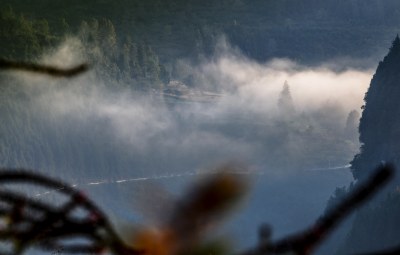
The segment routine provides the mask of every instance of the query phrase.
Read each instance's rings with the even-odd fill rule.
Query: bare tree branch
[[[264,239],[255,249],[251,249],[241,254],[242,255],[256,255],[279,254],[283,254],[290,253],[298,255],[306,255],[311,254],[314,250],[327,236],[332,230],[352,212],[358,207],[364,203],[390,180],[394,174],[394,168],[390,165],[385,165],[378,168],[374,174],[364,183],[359,185],[354,191],[335,208],[322,217],[312,226],[304,231],[287,237],[272,243],[267,241]]]
[[[7,216],[10,220],[10,224],[5,228],[0,229],[0,239],[4,242],[11,241],[18,242],[14,249],[16,253],[20,253],[30,246],[35,246],[44,250],[48,250],[59,246],[58,242],[66,238],[75,237],[79,237],[88,240],[88,244],[82,245],[73,244],[63,245],[63,252],[68,253],[80,253],[92,251],[110,250],[116,254],[127,255],[135,255],[141,252],[126,246],[113,229],[106,215],[91,201],[78,190],[65,183],[22,169],[0,169],[0,197],[0,201],[5,205],[0,211],[2,216]],[[18,194],[14,191],[10,191],[2,188],[1,185],[19,184],[26,183],[49,188],[68,197],[69,201],[60,206],[56,207],[49,203],[40,202],[23,195]],[[78,207],[86,211],[88,216],[83,219],[74,216],[71,212]],[[38,220],[28,213],[32,209],[38,211],[42,215]]]
[[[0,59],[0,69],[5,70],[17,70],[26,71],[44,74],[57,77],[70,77],[75,76],[87,71],[89,68],[88,64],[84,63],[71,68],[59,68],[54,66],[46,65],[41,65],[33,63],[23,62],[12,61],[3,59]]]
[[[400,245],[384,250],[375,252],[373,252],[361,254],[356,254],[359,255],[399,255],[400,253]]]
[[[0,240],[4,243],[14,244],[12,254],[0,250],[0,255],[19,254],[31,246],[47,251],[53,251],[61,248],[63,253],[73,254],[80,253],[98,253],[107,250],[117,255],[139,255],[147,252],[129,247],[118,237],[107,216],[91,201],[78,190],[63,182],[35,173],[21,169],[0,169],[0,216],[9,218],[9,224],[4,228],[0,228]],[[314,250],[341,221],[373,195],[393,176],[394,168],[389,165],[378,167],[376,172],[364,183],[359,184],[351,194],[335,208],[318,220],[313,226],[299,233],[274,242],[270,242],[270,229],[265,226],[260,229],[260,242],[258,246],[243,252],[239,255],[268,255],[285,254],[310,255]],[[218,179],[213,179],[199,187],[190,197],[195,201],[185,200],[176,214],[170,227],[177,228],[179,238],[196,235],[190,232],[197,231],[197,227],[188,223],[194,218],[196,222],[208,215],[221,210],[219,203],[226,202],[226,198],[236,197],[239,190],[233,179],[226,183]],[[68,201],[58,207],[50,203],[40,202],[28,197],[6,189],[6,185],[24,183],[49,188],[68,197]],[[77,208],[87,210],[89,216],[79,219],[70,212]],[[391,250],[367,254],[364,255],[383,255],[400,254],[397,247]],[[66,244],[62,242],[72,237],[86,239],[86,244],[70,243]],[[222,197],[205,206],[206,198],[216,195]],[[31,209],[41,212],[41,217],[34,217],[28,213]]]

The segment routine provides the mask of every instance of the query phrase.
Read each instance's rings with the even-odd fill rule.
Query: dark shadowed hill
[[[336,255],[357,254],[376,254],[369,252],[388,251],[399,245],[400,228],[398,227],[400,223],[400,193],[396,191],[387,196],[383,201],[375,204],[371,204],[357,213],[355,217],[350,230],[347,234],[343,245],[336,253]],[[399,254],[397,253],[382,253],[375,253],[377,254]]]
[[[388,162],[393,163],[398,169],[400,164],[400,153],[399,149],[400,135],[400,107],[398,103],[400,95],[400,39],[398,35],[393,42],[388,54],[379,64],[365,97],[365,104],[359,127],[361,147],[360,153],[351,162],[353,175],[356,180],[364,180],[369,176],[376,165]],[[396,179],[378,198],[370,202],[356,213],[352,222],[347,226],[348,230],[343,235],[343,241],[337,241],[335,248],[340,248],[334,253],[338,255],[347,254],[358,254],[389,249],[400,244],[399,238],[400,208],[400,193],[398,187],[400,178],[398,172]],[[376,253],[380,254],[399,254],[397,253]]]
[[[355,179],[362,179],[369,174],[369,170],[373,169],[374,166],[383,162],[391,162],[398,166],[400,162],[400,153],[399,149],[400,135],[400,107],[398,103],[400,96],[400,40],[397,35],[387,56],[381,61],[373,78],[369,89],[365,97],[365,104],[359,127],[360,137],[360,141],[362,144],[360,153],[356,155],[352,162],[352,169]]]

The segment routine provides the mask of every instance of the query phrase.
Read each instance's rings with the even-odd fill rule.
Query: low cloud
[[[233,50],[223,43],[217,56],[210,60],[194,66],[182,61],[177,62],[177,68],[181,67],[184,71],[177,76],[182,80],[191,78],[191,86],[219,94],[220,98],[209,103],[184,101],[165,101],[163,97],[155,94],[151,95],[121,89],[117,82],[110,84],[90,72],[80,77],[65,81],[56,81],[45,78],[29,79],[29,90],[38,90],[32,94],[37,113],[60,124],[66,121],[77,128],[74,132],[91,135],[91,129],[100,130],[104,136],[97,138],[119,149],[114,153],[125,152],[133,165],[137,164],[152,172],[159,172],[163,166],[172,172],[195,169],[232,159],[241,159],[260,170],[273,173],[283,169],[287,172],[323,167],[329,164],[346,165],[358,149],[357,125],[346,127],[346,123],[349,113],[353,110],[360,112],[364,95],[368,87],[372,72],[350,69],[339,72],[329,69],[329,65],[313,68],[300,65],[287,59],[275,59],[265,63],[258,63],[241,55],[238,50]],[[59,50],[53,51],[43,58],[45,62],[66,65],[81,61],[84,53],[79,41],[70,39]],[[278,107],[278,100],[286,80],[289,85],[290,93],[294,108],[292,112],[286,112]],[[59,59],[67,59],[63,63]]]

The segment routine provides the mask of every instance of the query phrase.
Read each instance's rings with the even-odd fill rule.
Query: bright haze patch
[[[285,81],[289,82],[296,106],[300,111],[317,109],[328,102],[335,102],[346,110],[359,109],[363,102],[364,95],[369,85],[373,70],[360,70],[341,66],[341,71],[334,71],[340,68],[331,62],[315,67],[302,66],[289,59],[274,59],[265,63],[259,63],[247,58],[237,50],[233,49],[222,40],[215,51],[222,52],[213,59],[199,66],[186,66],[184,61],[179,62],[178,67],[184,70],[181,74],[183,80],[188,76],[192,76],[195,84],[207,88],[213,87],[218,90],[235,92],[228,94],[241,101],[246,100],[250,101],[255,100],[254,104],[257,108],[267,112],[273,111],[276,105],[275,103]]]
[[[301,227],[315,219],[321,213],[328,198],[336,186],[347,184],[351,179],[348,170],[329,172],[330,168],[346,165],[358,151],[358,119],[349,122],[350,111],[359,111],[371,77],[371,71],[349,69],[336,73],[326,65],[316,68],[310,68],[286,59],[277,59],[264,63],[259,63],[245,57],[236,50],[224,45],[213,58],[198,65],[190,65],[182,60],[177,62],[178,79],[184,80],[189,77],[196,89],[211,91],[220,97],[209,102],[177,99],[167,99],[158,93],[135,92],[125,88],[119,82],[106,79],[92,71],[70,80],[54,80],[25,73],[13,76],[13,82],[22,86],[29,98],[23,111],[31,117],[20,120],[29,122],[29,127],[34,129],[36,123],[39,142],[28,145],[40,148],[42,144],[47,144],[49,151],[42,150],[43,156],[24,161],[24,165],[10,161],[6,165],[39,168],[52,174],[81,184],[112,179],[114,184],[97,185],[90,191],[110,212],[126,216],[127,212],[121,204],[121,200],[131,204],[128,186],[117,187],[114,180],[192,172],[203,172],[221,163],[232,161],[244,163],[251,170],[265,175],[256,175],[255,192],[249,199],[249,209],[238,218],[247,226],[239,232],[246,235],[242,242],[248,244],[251,235],[260,221],[271,221],[280,234],[292,231]],[[84,59],[85,52],[78,40],[70,39],[58,49],[43,58],[46,63],[72,64]],[[165,184],[173,190],[183,182],[166,179]],[[53,165],[39,159],[50,157],[56,158]],[[327,168],[327,173],[308,171]],[[268,205],[269,210],[261,209]]]
[[[182,61],[178,63],[177,70],[183,70],[179,76],[183,80],[190,78],[196,87],[201,87],[207,90],[218,90],[223,95],[220,100],[208,109],[201,109],[199,113],[206,114],[215,123],[220,123],[224,119],[227,124],[221,130],[228,132],[232,129],[240,129],[235,134],[243,139],[244,144],[251,143],[250,147],[258,149],[251,151],[250,155],[257,155],[256,159],[267,158],[273,155],[269,160],[264,160],[264,166],[283,157],[285,161],[290,161],[302,169],[304,164],[311,168],[318,166],[328,165],[328,161],[319,163],[315,158],[328,158],[333,162],[344,164],[349,161],[358,148],[356,124],[352,127],[353,131],[352,137],[343,132],[349,113],[353,110],[360,112],[364,95],[368,87],[372,72],[371,70],[348,69],[340,72],[336,72],[329,68],[333,63],[327,64],[317,68],[310,68],[286,59],[277,59],[264,63],[258,63],[245,57],[236,50],[231,50],[229,46],[223,45],[219,55],[212,60],[194,67]],[[291,100],[294,108],[289,111],[278,104],[285,81],[289,83]],[[273,172],[283,165],[279,163],[272,168]],[[345,150],[345,154],[339,156],[334,153]],[[194,115],[201,122],[207,119]],[[250,162],[255,162],[253,157]]]
[[[336,73],[325,68],[309,69],[287,60],[276,60],[263,64],[259,64],[247,59],[225,54],[216,60],[194,68],[196,76],[201,77],[202,84],[210,84],[222,94],[219,99],[210,103],[183,101],[179,100],[165,102],[162,97],[137,94],[121,89],[110,89],[116,85],[102,84],[101,77],[94,77],[90,74],[72,81],[64,85],[47,87],[38,95],[37,100],[45,115],[50,113],[60,124],[67,117],[89,128],[90,124],[100,121],[104,124],[96,127],[105,130],[108,134],[104,139],[109,139],[136,156],[152,155],[152,163],[159,162],[170,171],[191,170],[232,159],[239,159],[254,165],[259,165],[261,170],[275,173],[278,167],[292,171],[297,164],[299,169],[323,167],[326,162],[320,161],[327,158],[324,153],[330,154],[331,160],[344,165],[351,159],[358,146],[356,137],[349,138],[345,132],[346,119],[352,110],[359,110],[363,103],[363,97],[370,79],[370,72],[352,70]],[[284,82],[288,81],[294,108],[291,113],[279,108],[278,102]],[[155,166],[149,166],[151,171],[164,171]],[[337,154],[338,147],[346,152]],[[272,168],[266,168],[269,164],[273,164]]]

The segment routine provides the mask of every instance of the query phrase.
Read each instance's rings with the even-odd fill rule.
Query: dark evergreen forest
[[[338,1],[329,0],[325,1],[308,0],[304,1],[243,1],[238,0],[214,1],[88,1],[70,1],[66,4],[62,1],[11,1],[3,0],[2,9],[8,9],[7,5],[11,6],[20,20],[21,29],[25,29],[23,34],[32,39],[32,53],[36,52],[39,39],[42,47],[55,40],[57,36],[63,36],[65,32],[78,32],[83,21],[108,19],[115,28],[120,47],[129,39],[134,43],[140,44],[144,43],[153,49],[162,63],[168,65],[178,58],[190,58],[195,60],[212,54],[216,40],[222,34],[226,36],[232,44],[238,47],[247,55],[262,62],[269,58],[285,57],[311,64],[317,64],[322,60],[338,57],[347,57],[368,58],[372,55],[379,58],[384,52],[381,41],[390,41],[395,33],[400,20],[398,14],[399,4],[396,0]],[[2,50],[16,49],[19,54],[24,54],[24,50],[17,44],[2,40]],[[27,23],[34,21],[35,25],[29,30]]]

